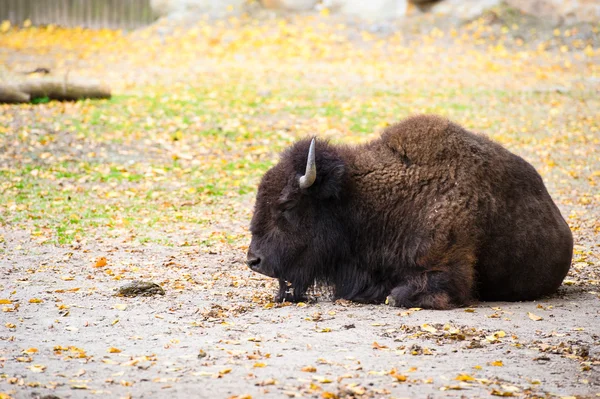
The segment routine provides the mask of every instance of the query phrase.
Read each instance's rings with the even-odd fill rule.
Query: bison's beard
[[[284,279],[279,279],[279,289],[278,293],[275,298],[275,302],[285,302],[285,301],[297,303],[298,302],[306,302],[310,301],[307,294],[308,288],[312,285],[312,281],[309,283],[297,283],[299,282],[294,283],[287,281]]]
[[[288,269],[287,271],[278,278],[279,282],[279,290],[275,298],[275,302],[282,302],[286,301],[293,302],[305,302],[310,301],[307,292],[309,288],[315,284],[317,277],[311,269],[304,267],[296,267]]]

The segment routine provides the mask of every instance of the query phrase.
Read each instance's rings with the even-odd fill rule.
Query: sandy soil
[[[324,297],[315,304],[280,306],[268,302],[275,289],[272,280],[252,274],[243,264],[243,252],[207,253],[196,247],[174,247],[147,246],[100,239],[69,247],[37,246],[26,233],[2,230],[3,248],[16,248],[0,255],[0,298],[11,298],[11,304],[3,304],[0,340],[0,390],[18,399],[52,394],[61,398],[106,397],[179,397],[224,398],[249,395],[255,398],[308,397],[486,397],[491,394],[530,397],[574,396],[589,397],[600,395],[600,326],[600,294],[587,287],[567,284],[553,297],[526,303],[478,303],[469,308],[446,311],[407,310],[382,306],[333,303]],[[115,280],[127,270],[127,278],[158,282],[166,289],[166,296],[126,298],[114,296],[115,290],[129,280]],[[107,257],[107,266],[95,268],[98,257]]]

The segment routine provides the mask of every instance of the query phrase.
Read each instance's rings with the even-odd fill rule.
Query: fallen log
[[[31,98],[29,94],[23,92],[17,87],[0,83],[0,103],[25,103],[30,102]]]
[[[38,98],[48,98],[49,100],[68,101],[76,101],[82,99],[107,99],[111,97],[110,89],[107,85],[91,82],[75,80],[72,81],[64,79],[54,78],[39,78],[27,80],[14,84],[4,84],[0,82],[0,103],[26,103]]]

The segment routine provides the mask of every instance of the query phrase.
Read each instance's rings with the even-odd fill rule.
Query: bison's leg
[[[275,298],[274,301],[279,303],[287,301],[289,302],[293,302],[293,295],[291,285],[287,281],[280,279],[279,280],[279,289],[278,293]]]
[[[387,299],[387,303],[393,306],[410,308],[415,307],[434,309],[448,309],[468,303],[468,290],[464,287],[458,287],[449,273],[445,272],[436,271],[419,275],[408,279],[393,289]]]
[[[279,290],[277,295],[275,298],[275,302],[285,302],[285,301],[297,303],[298,302],[309,302],[309,299],[306,295],[309,285],[293,285],[286,281],[279,278]]]

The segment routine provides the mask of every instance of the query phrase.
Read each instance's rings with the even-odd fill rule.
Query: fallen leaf
[[[543,317],[538,316],[530,312],[528,312],[528,316],[531,320],[536,321],[544,320],[543,319]]]
[[[389,347],[387,346],[378,344],[375,340],[372,345],[373,349],[386,349]]]
[[[31,298],[29,301],[29,303],[42,303],[43,301],[43,300],[36,298]]]
[[[491,395],[496,396],[507,397],[511,397],[515,395],[511,392],[507,391],[500,391],[495,389],[490,392]]]
[[[121,350],[117,348],[113,347],[110,347],[107,351],[110,353],[121,353]]]
[[[465,374],[459,374],[455,379],[455,380],[459,381],[463,381],[465,382],[470,381],[474,381],[477,380],[473,377],[469,375]]]
[[[301,371],[306,372],[315,372],[317,371],[316,367],[312,366],[306,366],[302,368]]]
[[[94,266],[95,268],[99,268],[103,267],[107,265],[107,260],[105,257],[101,257],[99,258],[98,258]]]
[[[496,361],[494,361],[488,364],[492,365],[490,366],[500,367],[504,366],[502,361],[498,360]]]
[[[29,367],[27,368],[29,369],[33,372],[37,373],[41,373],[45,371],[47,367],[44,365],[36,364]]]
[[[428,324],[423,324],[421,327],[422,330],[425,331],[432,333],[436,333],[439,331],[436,328]]]

